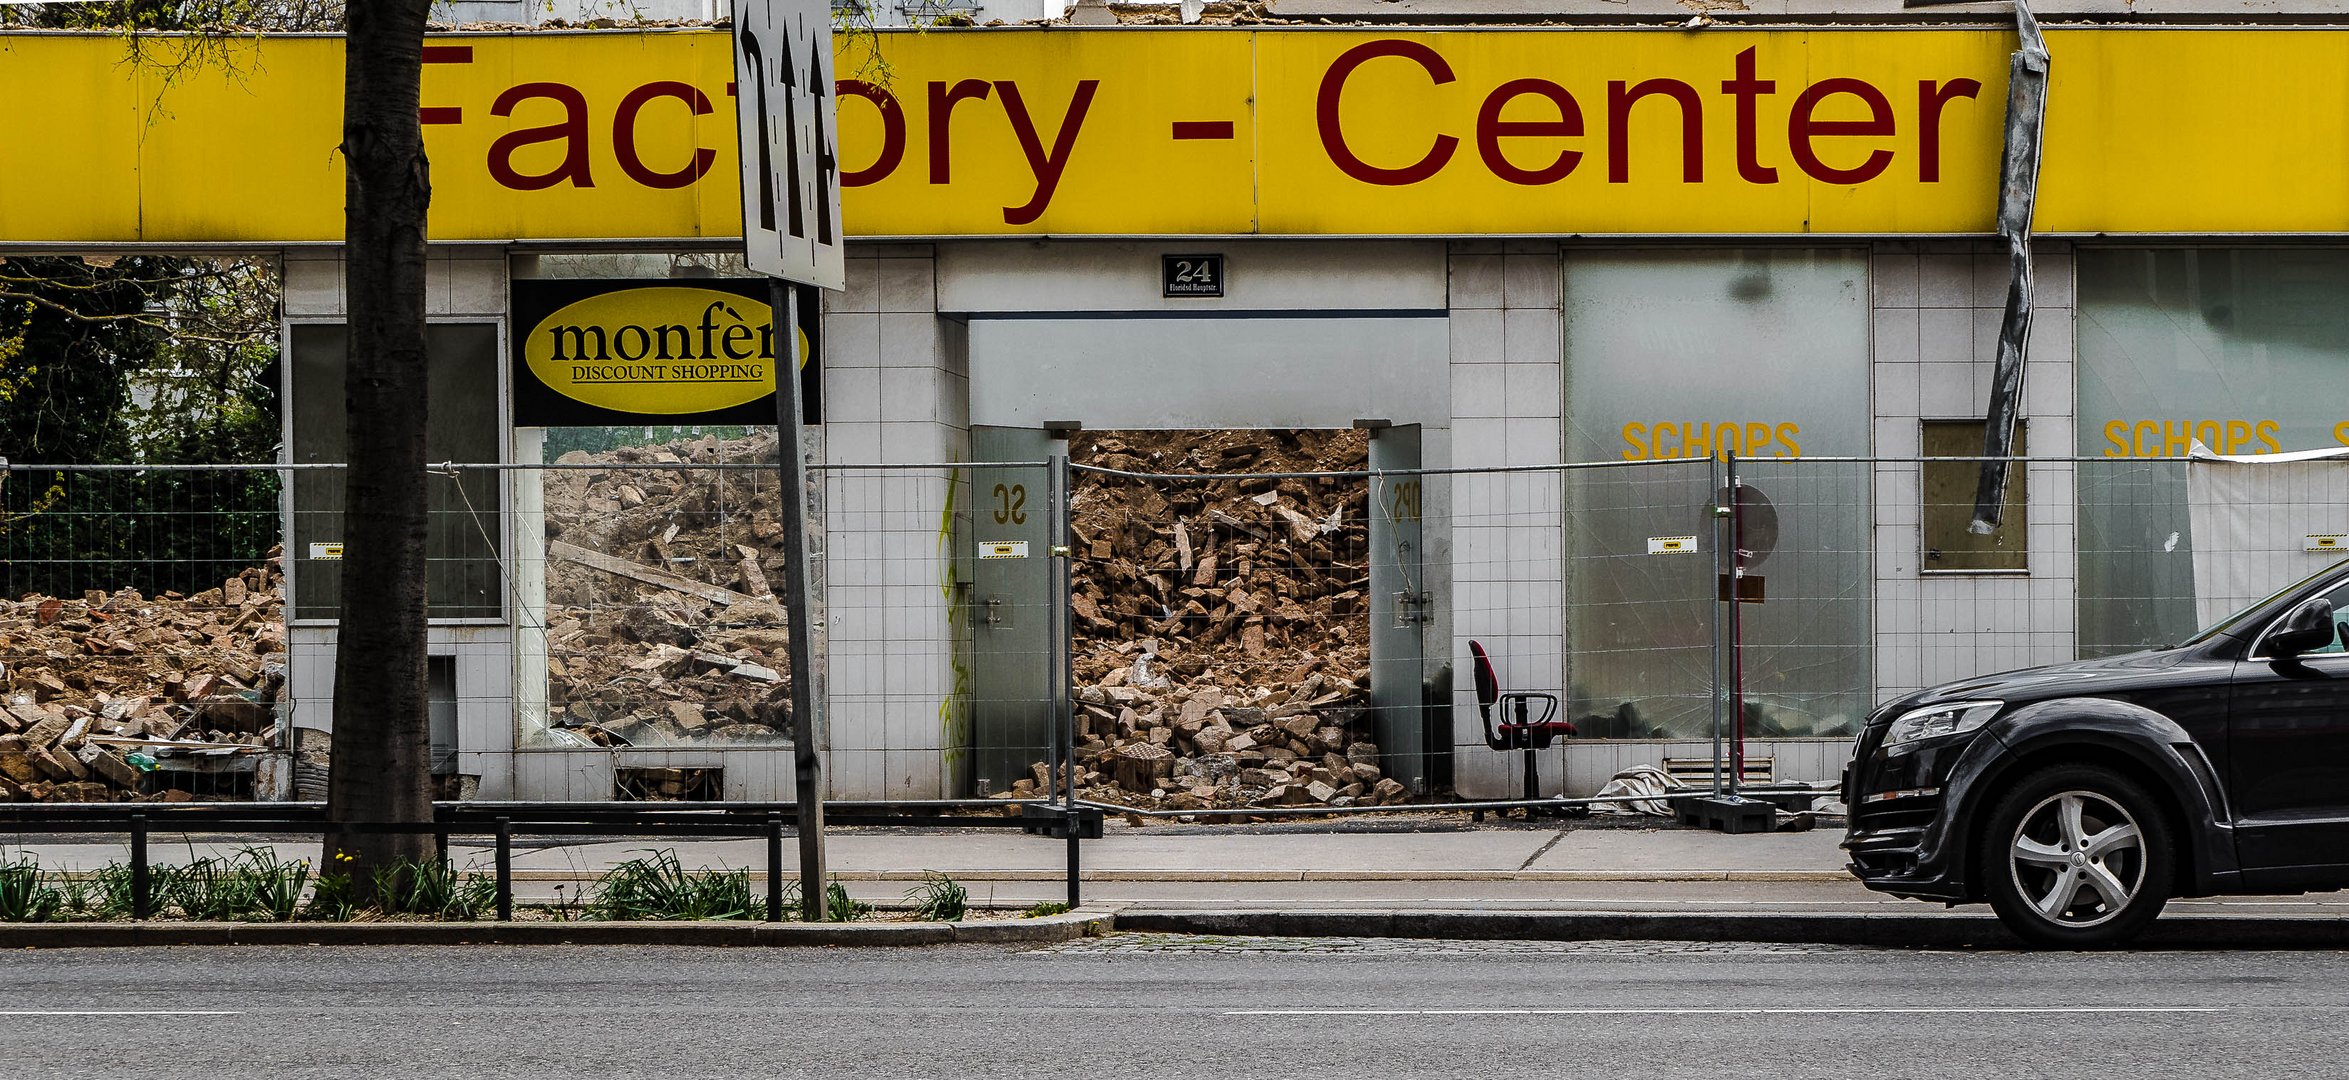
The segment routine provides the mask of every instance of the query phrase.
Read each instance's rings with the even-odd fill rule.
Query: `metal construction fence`
[[[1077,800],[1139,813],[1243,816],[1335,812],[1588,791],[1627,762],[1716,756],[1735,777],[1738,737],[1768,744],[1782,779],[1822,780],[1874,704],[1951,678],[2164,644],[2336,559],[2349,527],[2349,461],[2015,458],[1999,527],[1972,529],[1981,458],[1702,459],[1479,469],[1355,468],[1162,472],[1055,457],[1029,461],[823,466],[818,473],[828,796],[855,800]],[[435,465],[428,545],[435,764],[450,799],[775,801],[792,798],[778,484],[772,436],[763,443],[701,440],[523,465]],[[20,802],[319,797],[323,791],[341,549],[340,466],[90,467],[9,465],[0,497],[0,795]],[[1483,722],[1469,643],[1489,653],[1502,691],[1554,695],[1575,751],[1537,746],[1526,790],[1512,700]]]

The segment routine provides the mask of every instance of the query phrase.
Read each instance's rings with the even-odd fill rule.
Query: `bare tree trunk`
[[[348,450],[341,616],[336,653],[331,775],[323,868],[351,873],[362,895],[370,895],[376,871],[401,859],[423,859],[434,852],[433,838],[348,829],[360,823],[417,823],[431,820],[426,660],[426,421],[425,228],[430,189],[418,115],[422,42],[430,0],[371,0],[349,6],[343,145],[347,179],[345,249],[349,342],[346,387]]]

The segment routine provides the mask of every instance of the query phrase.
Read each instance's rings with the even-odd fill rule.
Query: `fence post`
[[[1724,454],[1724,470],[1727,482],[1730,544],[1728,555],[1729,568],[1728,625],[1727,642],[1729,683],[1727,688],[1730,736],[1727,777],[1727,792],[1734,797],[1740,789],[1744,766],[1744,724],[1742,613],[1742,583],[1745,570],[1743,496],[1735,451]]]
[[[503,816],[496,818],[495,861],[496,895],[497,921],[511,921],[513,896],[511,857],[511,818]]]
[[[1074,719],[1071,686],[1073,678],[1070,611],[1072,550],[1071,545],[1069,460],[1065,452],[1050,455],[1048,480],[1050,581],[1049,625],[1052,726],[1057,753],[1064,765],[1064,823],[1066,830],[1067,903],[1073,908],[1081,903],[1080,864],[1080,826],[1076,792],[1080,769],[1075,757]]]
[[[766,922],[783,922],[783,909],[782,896],[784,885],[783,860],[783,815],[778,811],[770,811],[767,817],[766,839],[767,847],[767,901]]]
[[[148,820],[145,814],[133,814],[130,818],[132,917],[135,921],[149,918],[152,912],[150,868],[148,860]]]
[[[1711,662],[1710,673],[1710,712],[1712,744],[1712,793],[1716,798],[1724,794],[1723,778],[1726,683],[1724,676],[1724,632],[1720,591],[1729,571],[1731,560],[1725,551],[1723,518],[1730,512],[1724,504],[1725,480],[1719,456],[1708,458],[1707,532],[1714,551],[1715,587],[1709,622]]]

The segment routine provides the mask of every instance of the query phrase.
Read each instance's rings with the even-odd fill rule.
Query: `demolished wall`
[[[1154,810],[1396,803],[1409,797],[1403,785],[1382,775],[1369,733],[1367,483],[1360,478],[1141,479],[1079,470],[1071,486],[1075,558],[1071,597],[1079,791],[1091,798]],[[1365,433],[1342,431],[1090,432],[1071,440],[1072,462],[1141,474],[1358,472],[1368,464]],[[1009,795],[1038,793],[1048,775],[1041,762]]]
[[[266,564],[225,579],[221,587],[186,596],[171,591],[151,598],[129,589],[70,598],[29,595],[0,604],[0,801],[187,801],[205,797],[251,798],[256,755],[276,746],[278,716],[288,706],[279,551],[272,550]]]

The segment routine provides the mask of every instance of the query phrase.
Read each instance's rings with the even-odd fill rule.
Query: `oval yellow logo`
[[[648,286],[597,295],[562,307],[530,330],[522,352],[529,369],[542,384],[567,397],[600,408],[631,413],[673,415],[718,411],[774,394],[772,315],[769,305],[734,293],[683,286]]]

